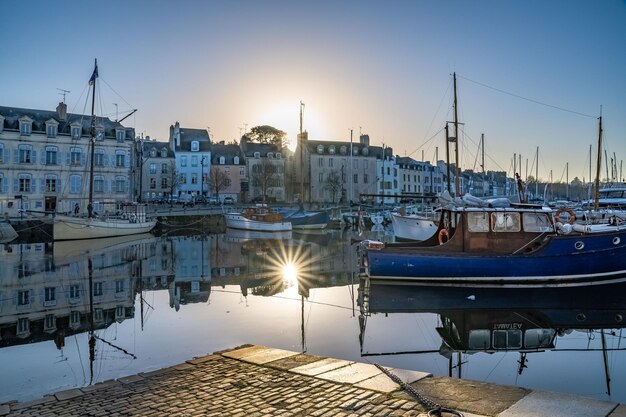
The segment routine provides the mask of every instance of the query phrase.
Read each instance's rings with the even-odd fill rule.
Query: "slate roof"
[[[175,127],[171,124],[170,129],[170,140],[174,143],[175,151],[183,151],[181,152],[191,151],[191,143],[194,141],[198,141],[199,147],[199,152],[207,152],[211,150],[211,141],[207,130],[203,129],[199,129],[179,127],[180,135],[180,146],[176,145],[173,139]]]
[[[224,156],[225,160],[225,165],[235,165],[234,160],[235,157],[239,157],[239,165],[245,165],[245,161],[243,157],[242,151],[238,145],[217,144],[213,144],[211,148],[211,165],[219,165],[220,157]]]
[[[318,146],[323,146],[322,155],[343,155],[350,156],[350,142],[342,141],[314,140],[306,140],[305,144],[307,151],[312,154],[320,154],[318,151]],[[354,156],[364,156],[375,157],[382,160],[383,148],[379,146],[364,145],[358,142],[352,142],[352,148],[357,150],[358,153]],[[391,148],[385,148],[384,152],[387,156],[391,156],[393,153]],[[366,152],[363,151],[367,148]]]
[[[259,152],[261,156],[267,156],[268,152],[277,153],[281,153],[281,149],[277,145],[271,144],[264,144],[252,142],[247,141],[246,139],[242,139],[240,143],[240,147],[243,154],[247,157],[253,157],[255,152]]]

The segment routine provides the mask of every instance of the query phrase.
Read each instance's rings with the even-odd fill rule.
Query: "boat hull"
[[[626,279],[626,231],[615,233],[553,237],[541,250],[526,254],[497,255],[489,254],[448,253],[434,248],[385,248],[381,250],[367,250],[363,261],[367,275],[372,279],[392,282],[425,282],[458,285],[488,284],[499,285],[578,285],[582,283],[619,281]]]
[[[437,226],[434,221],[423,216],[415,215],[402,215],[392,212],[391,219],[395,237],[399,240],[424,241],[433,236],[437,230]]]
[[[224,216],[228,228],[245,230],[266,231],[292,231],[292,224],[289,222],[269,222],[253,220],[249,219],[238,213],[229,213]]]
[[[330,217],[327,212],[297,212],[289,216],[285,217],[285,221],[291,222],[293,229],[322,229],[326,227],[330,220]]]
[[[112,237],[145,233],[150,232],[156,225],[156,220],[148,220],[132,222],[125,219],[112,219],[84,218],[58,215],[54,218],[53,225],[53,240],[70,240]]]

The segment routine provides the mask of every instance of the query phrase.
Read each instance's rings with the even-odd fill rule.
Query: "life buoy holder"
[[[556,211],[555,216],[556,220],[562,223],[560,217],[562,213],[568,213],[570,218],[566,221],[571,225],[575,223],[576,218],[575,214],[573,210],[568,208],[563,208]]]
[[[439,231],[438,236],[438,242],[440,246],[449,240],[449,232],[447,228],[443,228]],[[444,239],[445,237],[445,241]]]

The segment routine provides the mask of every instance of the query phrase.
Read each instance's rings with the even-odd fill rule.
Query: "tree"
[[[211,189],[216,196],[219,196],[220,191],[227,188],[231,185],[231,178],[216,166],[213,166],[210,171],[210,185]]]
[[[267,125],[253,127],[250,132],[245,135],[250,141],[258,143],[267,144],[272,144],[277,145],[281,149],[284,147],[288,146],[289,142],[287,138],[287,133],[271,126]]]
[[[180,182],[176,168],[176,165],[174,161],[169,161],[169,169],[166,176],[167,184],[167,189],[169,193],[170,199],[169,197],[170,207],[173,203],[171,198],[175,193],[177,189]]]
[[[275,186],[278,178],[277,167],[263,158],[260,163],[252,165],[251,182],[254,187],[260,188],[261,196],[264,202],[267,196],[267,192],[269,188]]]
[[[336,202],[337,193],[341,191],[342,187],[342,179],[341,175],[338,170],[335,169],[330,172],[327,177],[325,181],[325,187],[330,190],[332,197],[332,203],[335,204]]]

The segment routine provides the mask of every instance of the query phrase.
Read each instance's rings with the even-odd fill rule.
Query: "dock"
[[[12,402],[0,404],[0,416],[230,416],[237,417],[290,416],[351,417],[362,416],[426,417],[429,410],[373,364],[327,358],[263,346],[245,345],[240,347],[199,357],[171,367],[107,381],[82,388],[63,391],[24,403]],[[573,395],[526,389],[444,377],[435,377],[425,372],[384,368],[410,386],[422,397],[467,417],[520,417],[524,416],[613,417],[626,417],[625,405]]]

